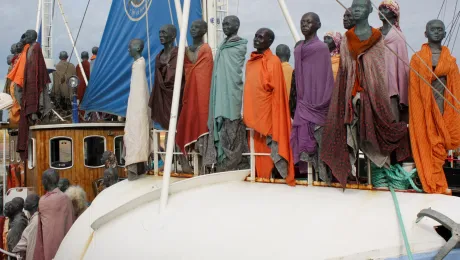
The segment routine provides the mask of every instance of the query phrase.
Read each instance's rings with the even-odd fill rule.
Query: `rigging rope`
[[[82,26],[85,19],[88,8],[90,4],[91,0],[88,0],[88,2],[82,19],[77,35],[75,40],[74,43],[75,47],[77,44],[77,43]],[[69,65],[72,58],[73,53],[74,49],[72,48],[71,54],[70,54],[69,63],[67,66],[68,68],[68,65]],[[67,67],[66,70],[67,71]]]
[[[443,0],[443,2],[439,11],[438,16],[437,14],[437,19],[439,19],[439,17],[443,9],[444,5],[446,1],[447,0]]]
[[[371,167],[372,171],[372,183],[374,187],[388,187],[391,192],[401,231],[403,237],[406,250],[408,258],[412,260],[413,256],[410,247],[400,208],[395,189],[406,190],[411,187],[418,192],[424,192],[416,186],[413,180],[416,174],[416,169],[414,169],[409,173],[404,170],[399,164],[392,166],[388,169],[384,168],[379,168],[373,164]]]

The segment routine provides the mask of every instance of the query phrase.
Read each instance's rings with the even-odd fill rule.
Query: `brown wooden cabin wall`
[[[36,165],[34,169],[27,169],[26,178],[27,187],[34,187],[40,196],[44,194],[44,190],[41,181],[42,173],[50,167],[49,163],[50,159],[50,147],[49,142],[52,137],[70,137],[73,141],[73,167],[69,169],[59,170],[60,177],[69,179],[71,185],[79,185],[86,191],[87,195],[88,201],[92,201],[95,196],[92,186],[93,181],[103,176],[104,168],[89,168],[84,166],[84,137],[89,136],[102,136],[106,138],[106,149],[114,152],[114,138],[123,135],[123,128],[108,128],[104,129],[99,127],[98,129],[84,128],[48,129],[32,130],[31,137],[36,139]],[[119,167],[119,177],[125,177],[124,168]]]

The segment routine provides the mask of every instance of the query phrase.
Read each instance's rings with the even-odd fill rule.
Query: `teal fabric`
[[[214,140],[217,151],[218,161],[221,162],[224,158],[224,153],[220,141],[219,133],[222,126],[223,119],[236,120],[241,119],[241,115],[243,88],[243,67],[247,50],[247,45],[248,41],[245,38],[238,41],[225,42],[220,45],[215,58],[212,80],[209,107],[208,127]]]

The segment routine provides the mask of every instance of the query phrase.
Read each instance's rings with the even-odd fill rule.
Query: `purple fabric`
[[[299,45],[294,51],[295,59],[295,76],[297,92],[297,105],[291,135],[291,144],[295,163],[299,162],[301,153],[304,152],[311,154],[317,152],[317,143],[314,134],[315,126],[323,126],[326,120],[334,83],[330,54],[327,45],[316,37],[307,43]]]

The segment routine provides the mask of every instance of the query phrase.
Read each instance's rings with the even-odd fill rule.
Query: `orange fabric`
[[[246,80],[244,88],[243,121],[249,127],[256,131],[254,140],[256,153],[261,153],[270,152],[271,150],[266,144],[266,137],[271,136],[273,140],[278,143],[278,154],[288,162],[288,175],[286,180],[289,185],[295,186],[295,181],[292,151],[290,148],[290,140],[291,122],[287,94],[282,66],[279,58],[268,49],[262,54],[255,52],[252,53],[246,67]],[[273,166],[273,162],[270,157],[264,156],[256,156],[256,171],[258,177],[266,178],[270,178]]]
[[[90,59],[91,61],[96,59],[97,56],[96,55],[92,55]]]
[[[335,82],[338,73],[340,60],[340,55],[336,55],[331,57],[332,68],[334,79]]]
[[[29,44],[26,44],[17,61],[10,73],[9,73],[7,77],[12,81],[16,83],[18,86],[23,87],[24,83],[25,68],[27,59],[27,52],[30,46]]]
[[[447,181],[443,170],[443,166],[447,157],[447,150],[452,150],[460,147],[460,114],[446,102],[444,102],[444,114],[441,113],[437,104],[435,101],[432,89],[411,70],[410,75],[409,98],[409,127],[412,150],[418,174],[422,183],[424,191],[428,193],[445,193],[448,188]],[[446,86],[453,94],[458,99],[460,99],[460,81],[459,70],[455,59],[450,53],[448,47],[442,47],[439,62],[434,72],[438,77],[447,76],[447,82]],[[431,73],[432,63],[432,54],[428,44],[423,44],[421,51],[417,53],[425,61],[429,68],[424,65],[416,55],[412,56],[411,66],[425,79],[430,83],[436,79]],[[446,89],[443,96],[460,111],[460,106],[449,93]]]
[[[348,47],[351,55],[353,59],[357,64],[356,69],[356,78],[352,92],[352,96],[356,96],[356,93],[364,91],[364,87],[360,85],[360,81],[358,76],[360,67],[359,69],[358,57],[377,43],[381,39],[382,35],[379,29],[371,28],[372,32],[371,36],[368,40],[361,41],[355,33],[355,27],[346,32]]]
[[[10,126],[17,126],[19,123],[20,117],[20,113],[21,107],[17,100],[15,99],[14,82],[11,82],[10,87],[9,85],[10,90],[10,94],[13,100],[13,105],[9,111],[9,122]]]
[[[287,97],[288,96],[289,98],[291,86],[292,81],[293,69],[291,65],[287,62],[283,62],[282,65],[283,72],[286,84]]]

